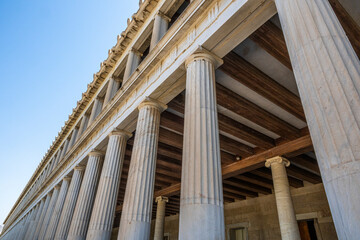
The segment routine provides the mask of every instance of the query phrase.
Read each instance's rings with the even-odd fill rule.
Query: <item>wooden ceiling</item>
[[[291,161],[291,165],[287,169],[290,187],[298,188],[304,186],[304,181],[314,184],[321,183],[320,171],[315,156],[307,127],[298,128],[285,119],[278,116],[269,109],[265,109],[218,82],[216,86],[218,108],[227,110],[218,113],[222,169],[223,175],[223,190],[225,203],[271,194],[273,188],[271,170],[264,167],[265,159],[272,156],[283,155]],[[161,196],[169,196],[169,201],[166,208],[166,215],[179,214],[181,179],[181,168],[184,120],[183,116],[185,103],[183,91],[168,104],[168,109],[162,113],[161,117],[155,183],[155,190],[154,197]],[[306,122],[300,98],[291,90],[266,74],[235,51],[231,51],[223,58],[224,64],[217,70],[232,78],[236,83],[246,87],[257,94],[263,99],[282,109],[300,121]],[[272,18],[250,36],[250,40],[288,69],[293,71],[282,32]],[[336,0],[330,0],[350,40],[359,57],[360,51],[360,32],[357,24],[353,22],[351,18]],[[119,191],[114,227],[118,227],[120,218],[131,154],[134,136],[128,142]],[[240,122],[234,115],[239,116],[247,121]],[[153,207],[153,219],[156,212],[156,203]],[[264,129],[276,135],[272,135],[258,129]],[[249,121],[253,124],[245,124]],[[258,126],[257,130],[252,126]],[[224,114],[228,112],[232,114]]]

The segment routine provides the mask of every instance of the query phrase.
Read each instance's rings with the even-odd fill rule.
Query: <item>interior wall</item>
[[[275,196],[272,194],[251,199],[230,203],[225,205],[225,215],[226,239],[228,239],[228,232],[230,228],[239,226],[246,227],[248,232],[248,239],[255,240],[281,240],[280,231],[275,200]],[[331,214],[322,183],[316,185],[311,185],[296,189],[291,190],[292,197],[298,220],[312,219],[315,218],[315,227],[319,240],[330,240],[337,239],[334,225],[332,221]],[[176,215],[167,217],[166,216],[164,233],[169,235],[170,240],[178,240],[178,231],[179,217]],[[154,221],[152,223],[151,239],[153,239]]]

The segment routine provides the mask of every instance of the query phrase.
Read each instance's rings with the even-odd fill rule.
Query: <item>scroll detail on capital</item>
[[[156,197],[155,201],[156,203],[161,201],[162,202],[168,202],[168,197],[161,196],[157,196],[159,197]]]
[[[86,166],[80,165],[77,166],[73,169],[76,170],[82,171],[86,168],[84,167]]]
[[[110,136],[115,135],[119,135],[123,136],[127,139],[131,138],[132,137],[132,133],[126,131],[124,130],[116,129],[112,131],[109,135]]]
[[[63,181],[70,181],[71,179],[71,177],[69,176],[65,176],[63,179]]]
[[[168,22],[172,21],[170,20],[172,19],[163,13],[164,12],[158,11],[157,14],[158,15]]]
[[[191,63],[197,60],[205,60],[210,62],[215,66],[213,67],[217,68],[223,64],[223,60],[219,57],[201,46],[199,46],[199,48],[189,57],[185,60],[185,67],[186,67]]]
[[[266,160],[265,165],[266,167],[270,168],[272,164],[276,163],[280,164],[282,163],[287,167],[291,166],[290,165],[290,161],[285,158],[284,158],[280,156],[275,156],[277,157],[270,158]]]
[[[144,56],[143,55],[140,51],[134,48],[131,48],[131,51],[136,55],[140,57]]]
[[[96,150],[93,150],[87,155],[92,156],[97,156],[102,157],[106,154],[104,152]]]
[[[140,104],[138,107],[139,110],[144,107],[149,105],[154,107],[158,109],[161,112],[167,109],[167,105],[157,100],[153,99],[149,97],[146,97],[144,101],[141,103]]]

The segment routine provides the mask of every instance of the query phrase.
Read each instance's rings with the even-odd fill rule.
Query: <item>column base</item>
[[[194,239],[201,240],[218,240],[225,239],[225,232],[223,232],[224,227],[223,216],[224,211],[223,206],[214,205],[210,204],[188,204],[180,206],[180,225],[179,229],[186,229],[186,231],[179,231],[179,239],[182,240]]]
[[[150,236],[150,222],[145,222],[131,221],[124,220],[127,222],[123,222],[120,224],[121,228],[120,230],[119,228],[119,234],[117,239],[120,240],[148,240]]]
[[[107,240],[111,238],[111,230],[110,232],[106,230],[102,231],[97,229],[98,230],[94,231],[89,230],[87,236],[86,240],[87,239],[91,240],[92,239],[103,240]]]

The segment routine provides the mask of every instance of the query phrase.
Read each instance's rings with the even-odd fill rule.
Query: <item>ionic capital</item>
[[[85,169],[85,166],[79,165],[73,168],[75,169],[73,170],[82,171]]]
[[[95,156],[102,157],[105,155],[104,152],[96,150],[92,150],[88,155],[90,156],[94,156],[97,157]]]
[[[70,181],[71,179],[71,177],[69,176],[65,176],[63,179],[63,181]]]
[[[57,185],[53,188],[56,189],[60,189],[60,185]]]
[[[193,62],[199,60],[204,60],[212,63],[214,66],[216,68],[223,64],[223,60],[219,57],[202,47],[200,45],[198,49],[189,57],[185,60],[185,67],[187,68],[188,65]]]
[[[270,168],[272,164],[281,164],[281,163],[285,165],[286,167],[290,166],[290,161],[285,158],[284,158],[280,156],[277,156],[266,160],[265,165],[266,167]]]
[[[159,16],[168,22],[172,21],[170,20],[172,19],[163,13],[164,12],[158,11],[157,14]]]
[[[162,103],[161,102],[156,100],[149,97],[146,97],[144,101],[141,103],[140,104],[138,107],[139,110],[144,107],[149,106],[155,107],[156,108],[161,112],[165,110],[166,108],[167,110],[167,105]]]
[[[115,129],[115,130],[110,133],[109,136],[109,137],[115,135],[117,135],[125,137],[127,139],[132,137],[132,133],[128,132],[124,130]]]
[[[155,201],[156,203],[159,202],[168,202],[168,197],[163,196],[160,196],[156,197]]]
[[[131,48],[131,52],[132,52],[136,55],[140,57],[144,56],[143,55],[141,52],[134,48]]]

